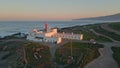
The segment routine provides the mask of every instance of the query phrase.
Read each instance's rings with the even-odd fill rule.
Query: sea
[[[85,25],[99,23],[104,23],[102,21],[98,21],[86,20],[70,20],[68,21],[0,21],[0,37],[3,37],[9,35],[14,34],[19,32],[27,34],[31,31],[33,31],[31,30],[35,28],[40,29],[44,29],[44,24],[47,22],[48,22],[49,28],[58,27],[59,28],[70,27],[80,25]]]

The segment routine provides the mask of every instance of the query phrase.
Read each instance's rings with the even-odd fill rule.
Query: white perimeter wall
[[[83,35],[81,34],[69,34],[63,33],[59,33],[53,36],[58,37],[69,39],[82,40],[83,39]]]

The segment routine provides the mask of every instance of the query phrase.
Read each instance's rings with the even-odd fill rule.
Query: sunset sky
[[[92,17],[100,16],[109,15],[117,13],[120,13],[120,0],[0,0],[0,20],[67,20],[79,18]]]

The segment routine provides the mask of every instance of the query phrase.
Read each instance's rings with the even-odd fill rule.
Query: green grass
[[[19,49],[23,46],[25,46],[23,45],[27,42],[21,41],[9,41],[7,42],[5,41],[0,44],[1,48],[0,46],[1,49],[0,50],[3,51],[4,47],[6,47],[4,51],[13,51],[13,52],[17,50],[18,49]]]
[[[116,22],[118,23],[110,23],[109,26],[113,29],[120,31],[120,22]]]
[[[6,61],[10,64],[7,64],[13,68],[15,68],[22,67],[20,68],[24,67],[24,65],[22,61],[20,61],[21,55],[17,53],[19,52],[16,52],[22,48],[23,45],[24,47],[25,42],[23,41],[9,41],[5,42],[7,41],[2,41],[2,43],[0,45],[0,51],[4,52],[8,52],[10,53],[6,55],[1,59],[8,60]]]
[[[49,48],[46,46],[45,45],[42,45],[38,43],[34,43],[34,42],[28,43],[25,45],[25,48],[26,48],[27,58],[28,59],[28,68],[33,66],[38,66],[39,65],[40,66],[41,64],[44,64],[45,67],[47,65],[50,65],[46,63],[50,62],[50,58],[51,56],[50,56]],[[42,48],[42,50],[39,53],[43,57],[41,59],[39,58],[38,60],[37,59],[35,59],[34,54],[35,53],[35,50],[34,49],[36,49],[36,48]],[[38,64],[39,63],[39,64]],[[45,65],[46,64],[46,65]]]
[[[91,61],[96,58],[100,55],[98,51],[99,47],[100,48],[104,46],[97,44],[84,43],[74,42],[72,44],[73,49],[72,47],[73,51],[72,54],[73,52],[72,56],[74,57],[75,61],[75,62],[65,68],[77,68],[79,65],[81,68],[85,67],[83,66],[85,65]],[[56,60],[57,63],[65,65],[69,63],[67,63],[68,57],[68,56],[72,55],[71,54],[70,46],[71,48],[70,44],[72,43],[68,43],[63,46],[57,49],[56,54],[55,52]]]
[[[118,41],[120,41],[120,35],[115,34],[114,32],[110,32],[103,29],[99,26],[99,28],[93,29],[97,32],[103,34],[112,38]]]
[[[102,24],[95,24],[93,25],[86,25],[86,29],[93,29],[98,33],[108,36],[116,40],[120,41],[120,35],[115,34],[114,32],[110,32],[101,28],[101,26],[100,25]],[[96,37],[94,34],[94,38],[95,36],[97,41],[98,40],[102,41],[102,40],[106,42],[106,41],[110,41],[111,42],[109,39],[102,37],[98,38],[100,37]],[[103,24],[104,24],[104,23],[103,22]]]
[[[2,59],[7,60],[8,61],[10,66],[13,68],[20,68],[18,67],[24,68],[25,63],[20,58],[24,56],[22,56],[23,52],[23,49],[21,48],[25,47],[26,48],[26,52],[28,61],[28,68],[30,68],[30,67],[39,65],[39,67],[43,65],[44,63],[44,67],[41,68],[47,67],[51,65],[50,62],[51,64],[50,59],[51,56],[50,55],[49,48],[47,46],[39,44],[40,43],[35,43],[27,41],[28,42],[24,41],[2,41],[2,43],[0,43],[0,51],[5,52],[10,52],[10,54],[8,54],[2,57]],[[35,51],[32,49],[35,48],[35,49],[38,48],[44,48],[38,53],[43,57],[40,59],[36,60],[33,55]],[[18,52],[19,50],[19,54]]]
[[[113,58],[116,60],[120,67],[120,47],[113,47],[111,48],[113,51]]]
[[[95,39],[96,41],[103,42],[111,42],[111,40],[107,38],[101,36],[97,36],[93,34],[93,33],[89,31],[90,32],[83,32],[84,38],[83,40],[88,40],[89,41],[91,39]]]

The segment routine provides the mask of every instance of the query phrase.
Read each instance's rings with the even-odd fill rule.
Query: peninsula
[[[84,68],[91,68],[89,67],[96,68],[119,68],[120,60],[119,59],[120,53],[119,55],[120,49],[120,33],[119,35],[120,29],[120,23],[118,22],[114,23],[110,23],[94,24],[81,26],[77,26],[69,27],[58,29],[58,32],[62,32],[69,33],[73,32],[73,34],[83,34],[84,36],[83,40],[82,41],[74,39],[65,39],[67,38],[62,39],[63,42],[59,44],[48,43],[36,42],[28,40],[27,39],[28,35],[20,33],[15,34],[10,36],[7,36],[3,38],[0,38],[0,67],[5,68],[9,68],[7,67],[14,68],[20,67],[23,68],[31,68],[29,67],[36,68],[71,68],[79,68],[77,67]]]

